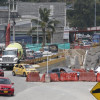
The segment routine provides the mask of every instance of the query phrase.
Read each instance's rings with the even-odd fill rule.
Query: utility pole
[[[94,27],[96,27],[96,0],[95,1],[95,14],[94,18],[95,16],[94,23]],[[95,32],[96,34],[96,31]]]
[[[15,17],[14,13],[15,9],[14,11],[15,7],[14,9],[14,0],[13,1],[13,42],[15,42],[15,23],[16,25],[15,21]]]
[[[13,12],[14,10],[14,0],[13,1]]]
[[[65,7],[65,25],[64,25],[66,28],[66,4]]]
[[[39,42],[39,35],[38,31],[39,23],[39,10],[40,6],[38,9],[38,17],[37,28],[37,45]]]
[[[8,23],[10,23],[10,0],[8,0],[9,7],[8,12]]]

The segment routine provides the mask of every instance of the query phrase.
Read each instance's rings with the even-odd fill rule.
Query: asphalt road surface
[[[36,82],[28,82],[24,81],[27,79],[25,77],[17,76],[12,76],[11,71],[5,71],[5,76],[10,78],[12,82],[14,82],[15,91],[15,95],[13,97],[9,96],[4,96],[0,95],[0,100],[96,100],[94,96],[90,93],[90,91],[93,87],[94,86],[95,86],[97,82],[52,82],[48,83]]]

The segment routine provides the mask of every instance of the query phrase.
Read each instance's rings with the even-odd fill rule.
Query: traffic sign
[[[92,89],[90,92],[97,100],[100,100],[100,82],[98,82]]]

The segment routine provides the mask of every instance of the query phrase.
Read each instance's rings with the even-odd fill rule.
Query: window
[[[22,68],[24,66],[20,65],[19,68]]]
[[[18,65],[14,66],[17,67],[18,67]]]
[[[11,84],[10,80],[6,79],[0,79],[0,84]]]
[[[67,72],[62,68],[61,67],[60,72]]]
[[[52,72],[59,72],[59,69],[53,69]]]

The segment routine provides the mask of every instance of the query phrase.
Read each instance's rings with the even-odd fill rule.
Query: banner
[[[6,31],[6,38],[5,45],[8,46],[10,42],[10,24],[8,24]]]

